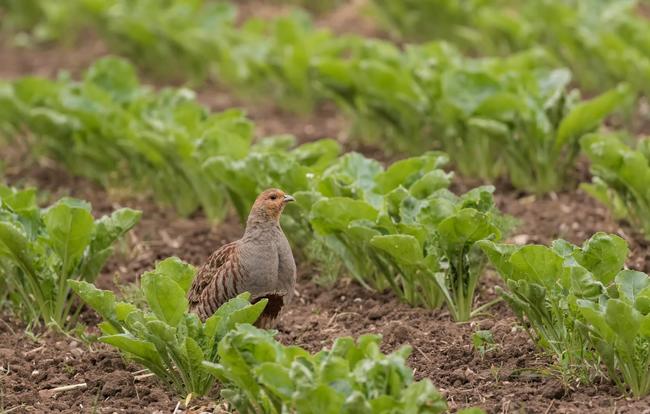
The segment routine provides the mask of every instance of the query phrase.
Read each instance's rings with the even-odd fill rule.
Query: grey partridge
[[[280,226],[279,219],[284,208],[289,202],[294,201],[293,197],[278,189],[268,189],[260,194],[253,205],[247,220],[246,228],[242,238],[223,246],[210,255],[207,261],[200,268],[188,293],[190,311],[195,313],[203,320],[207,319],[225,302],[246,291],[250,292],[253,303],[267,297],[268,302],[264,311],[256,323],[257,327],[268,328],[275,326],[280,310],[292,300],[296,278],[296,267],[290,246]]]

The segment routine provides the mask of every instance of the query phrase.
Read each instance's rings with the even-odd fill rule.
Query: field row
[[[211,77],[243,94],[269,97],[291,108],[305,110],[324,100],[332,101],[354,121],[352,136],[366,142],[381,143],[383,148],[416,154],[423,149],[442,149],[450,155],[456,168],[464,175],[489,181],[505,175],[517,189],[538,194],[564,189],[574,165],[581,136],[597,127],[610,113],[629,114],[631,103],[638,90],[622,84],[589,101],[581,100],[579,91],[571,87],[572,72],[558,66],[551,54],[536,47],[502,58],[466,58],[451,44],[438,42],[407,46],[402,50],[389,42],[352,36],[336,36],[323,29],[316,29],[305,15],[295,14],[268,21],[252,18],[240,26],[235,25],[236,10],[227,4],[195,2],[191,4],[169,2],[171,7],[139,2],[77,0],[56,5],[34,0],[27,3],[29,12],[18,13],[13,26],[39,27],[35,33],[50,39],[74,35],[89,25],[95,28],[114,50],[129,57],[140,65],[154,71],[169,70],[196,81]],[[636,85],[633,80],[621,75],[618,80]],[[160,65],[172,61],[175,65]]]

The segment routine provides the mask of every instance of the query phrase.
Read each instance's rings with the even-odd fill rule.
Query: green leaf
[[[575,258],[580,264],[593,273],[596,278],[606,285],[611,282],[619,271],[623,267],[629,251],[627,244],[624,239],[617,236],[603,233],[597,233],[585,243],[580,251],[575,253]]]
[[[202,371],[202,365],[203,361],[207,358],[203,351],[197,342],[194,338],[188,336],[185,339],[185,354],[187,355],[188,361],[190,365],[191,373],[195,375]]]
[[[333,198],[319,200],[313,205],[311,213],[311,222],[316,232],[320,234],[327,234],[333,231],[342,231],[346,230],[351,222],[357,220],[376,220],[378,213],[371,205],[363,201],[340,197],[331,197]]]
[[[640,311],[644,315],[650,314],[650,287],[647,287],[637,294],[635,304],[636,309]]]
[[[422,247],[416,238],[410,235],[400,234],[393,234],[395,235],[375,236],[373,237],[370,242],[372,246],[386,252],[395,258],[396,261],[405,263],[411,265],[421,263],[423,259]]]
[[[277,396],[284,400],[290,400],[292,397],[296,389],[296,385],[291,378],[287,368],[277,363],[265,362],[255,368],[254,372],[260,384],[266,387]]]
[[[438,226],[438,230],[443,244],[447,249],[454,250],[483,239],[492,237],[496,239],[500,238],[500,232],[497,227],[493,225],[487,215],[470,208],[461,210],[456,214],[443,220]]]
[[[409,190],[411,195],[419,199],[424,199],[431,195],[437,190],[449,187],[453,174],[451,173],[446,173],[441,170],[434,170],[429,172],[413,183]]]
[[[114,346],[124,352],[156,366],[161,366],[162,362],[158,352],[152,343],[135,338],[129,334],[125,333],[121,334],[100,337],[99,340],[110,345]]]
[[[522,247],[511,255],[509,262],[512,270],[511,278],[515,280],[527,280],[531,282],[538,283],[546,287],[552,287],[564,272],[563,267],[564,261],[562,257],[552,250],[544,246],[532,245]]]
[[[639,294],[645,289],[650,286],[650,277],[646,274],[641,272],[630,270],[622,270],[616,275],[615,280],[618,290],[620,299],[626,299],[630,304],[634,304]]]
[[[187,293],[195,276],[196,271],[195,267],[183,261],[176,257],[171,257],[157,263],[154,272],[165,276],[173,280],[182,288],[185,293]]]
[[[620,336],[624,344],[629,347],[633,347],[634,339],[639,331],[641,320],[641,314],[629,304],[617,299],[610,299],[607,303],[605,314],[605,318],[608,324],[617,335]]]
[[[306,389],[305,389],[294,398],[296,411],[297,412],[308,414],[339,414],[344,403],[344,398],[332,388],[323,383],[315,387]]]
[[[611,90],[593,99],[579,103],[563,119],[558,128],[556,140],[556,148],[562,148],[568,141],[590,132],[600,124],[606,116],[619,107],[629,95],[629,88],[625,85],[620,85],[615,89]]]
[[[98,251],[102,250],[109,247],[118,239],[130,230],[140,221],[142,214],[140,211],[134,210],[127,208],[123,208],[114,212],[109,216],[105,216],[96,221],[95,232],[93,240],[93,247]]]
[[[431,153],[423,156],[410,158],[398,161],[394,163],[384,172],[378,174],[375,180],[377,191],[382,194],[386,194],[401,185],[408,188],[425,174],[433,170],[446,163],[447,159],[446,155],[438,153]]]
[[[48,209],[44,215],[44,221],[52,247],[57,253],[61,259],[64,267],[62,272],[66,275],[70,274],[72,268],[81,257],[84,251],[89,244],[94,228],[94,221],[90,211],[90,206],[87,204],[78,200],[70,199],[62,199]]]
[[[97,289],[94,285],[83,281],[79,281],[68,279],[68,284],[75,293],[81,297],[83,301],[96,311],[101,317],[109,321],[113,321],[116,317],[115,308],[115,294],[110,291]]]
[[[448,407],[445,399],[433,385],[429,379],[424,380],[410,384],[402,393],[400,400],[402,404],[404,413],[419,413],[423,412],[430,413],[442,413],[447,412]]]
[[[514,270],[510,262],[511,257],[520,247],[515,245],[503,244],[498,244],[488,240],[482,240],[477,242],[477,245],[481,248],[497,271],[503,278],[507,279],[511,278]]]
[[[5,256],[16,262],[20,266],[29,274],[27,275],[35,278],[38,276],[36,271],[37,267],[32,258],[28,240],[24,233],[19,228],[12,224],[7,222],[0,222],[0,255]]]
[[[141,279],[142,289],[148,304],[151,309],[157,317],[171,326],[175,326],[182,320],[183,314],[187,312],[188,303],[185,292],[175,280],[164,274],[153,271],[144,274]]]

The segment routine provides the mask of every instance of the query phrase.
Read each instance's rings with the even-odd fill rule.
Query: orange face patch
[[[269,217],[279,217],[286,203],[285,194],[282,190],[276,189],[268,189],[261,193],[256,200],[255,205],[265,212]]]

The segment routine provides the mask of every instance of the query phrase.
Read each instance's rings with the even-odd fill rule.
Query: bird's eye
[[[274,194],[270,196],[271,201],[272,200],[276,200],[277,199],[277,195]]]

